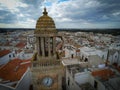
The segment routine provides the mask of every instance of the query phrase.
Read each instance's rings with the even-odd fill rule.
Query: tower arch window
[[[88,62],[88,58],[84,58],[86,59],[83,61]]]
[[[68,82],[67,83],[69,87],[70,84],[70,78],[68,76]]]

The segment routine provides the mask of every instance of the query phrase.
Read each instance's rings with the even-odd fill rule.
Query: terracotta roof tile
[[[19,43],[15,46],[19,48],[24,48],[26,44],[22,42]]]
[[[78,50],[77,48],[76,52],[80,52],[79,48]]]
[[[18,53],[22,52],[22,50],[20,49],[15,52]]]
[[[102,78],[103,79],[110,79],[108,78],[114,76],[114,74],[112,70],[108,69],[104,69],[102,70],[93,71],[92,74],[94,76],[98,76]]]
[[[0,57],[2,57],[10,53],[12,51],[8,50],[3,50],[1,51],[0,52]]]
[[[20,80],[20,79],[26,71],[29,66],[31,65],[31,61],[29,60],[25,60],[16,59],[12,60],[4,66],[1,68],[0,69],[1,74],[0,72],[0,78],[2,78],[4,80],[16,81]]]

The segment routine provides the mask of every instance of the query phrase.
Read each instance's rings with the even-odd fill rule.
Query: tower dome
[[[38,33],[39,32],[43,32],[47,31],[48,32],[52,32],[56,31],[56,29],[54,21],[51,17],[49,17],[47,12],[45,7],[44,9],[43,16],[40,17],[37,21],[36,26],[36,30],[34,30]]]

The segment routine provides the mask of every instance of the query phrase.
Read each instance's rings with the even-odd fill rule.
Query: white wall
[[[89,81],[89,73],[87,72],[83,72],[75,74],[75,81],[80,84],[83,84]]]
[[[98,80],[98,89],[96,90],[106,90],[104,85],[100,82]]]
[[[8,50],[11,50],[15,47],[11,46],[0,46],[1,51],[2,50],[6,50],[4,49]]]
[[[116,52],[111,55],[109,55],[108,59],[111,64],[115,63],[114,62],[118,63],[119,66],[120,64],[120,52],[119,54],[117,50]]]
[[[72,54],[74,58],[75,56],[76,58],[76,50],[68,50],[66,47],[65,49],[65,58],[71,58]]]
[[[67,90],[80,90],[82,89],[78,86],[81,84],[88,82],[94,87],[94,83],[96,80],[97,84],[97,90],[105,90],[105,86],[102,84],[104,83],[102,83],[98,80],[93,77],[90,72],[83,72],[75,74],[75,75],[74,79],[71,74],[66,70],[66,86]],[[70,80],[69,87],[68,85],[68,77]]]
[[[33,53],[25,53],[24,55],[24,59],[29,59],[33,57]]]
[[[69,53],[67,49],[65,47],[65,57],[68,58],[69,57]]]
[[[95,80],[98,84],[97,87],[98,85],[97,90],[105,90],[105,86],[99,81],[95,79],[92,75],[89,75],[89,82],[94,88],[94,82]]]
[[[84,48],[80,48],[80,57],[82,58],[83,55],[83,59],[88,58],[88,56],[92,55],[96,55],[100,56],[101,59],[106,60],[107,58],[107,50],[104,50],[104,51],[90,48],[86,47],[82,47]],[[103,57],[104,57],[104,58],[103,59]]]
[[[22,51],[19,53],[17,53],[17,58],[22,59],[24,59],[24,52]]]
[[[94,86],[94,77],[91,75],[89,75],[89,80],[88,80],[91,85]]]
[[[119,67],[120,65],[120,53],[119,51],[118,62]]]
[[[22,77],[15,88],[13,88],[9,86],[7,86],[0,84],[0,90],[29,90],[29,86],[31,85],[31,73],[29,67]]]
[[[113,60],[114,62],[118,62],[118,52],[115,52],[113,56]]]
[[[8,87],[1,84],[0,85],[0,90],[14,90],[14,88]]]
[[[22,77],[18,84],[18,85],[15,90],[29,90],[29,86],[31,85],[31,73],[29,67]]]
[[[3,65],[9,62],[10,60],[14,58],[13,55],[13,53],[12,52],[2,57],[0,57],[0,65]]]
[[[66,90],[81,90],[81,89],[77,83],[76,83],[74,79],[69,72],[69,71],[66,70]],[[68,84],[68,77],[70,81],[69,83],[69,87]]]

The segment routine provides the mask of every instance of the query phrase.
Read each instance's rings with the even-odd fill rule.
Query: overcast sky
[[[120,0],[0,0],[0,27],[11,28],[35,28],[36,22],[36,21],[42,14],[44,6],[46,6],[48,13],[48,15],[54,19],[55,23],[57,28],[120,28]]]

